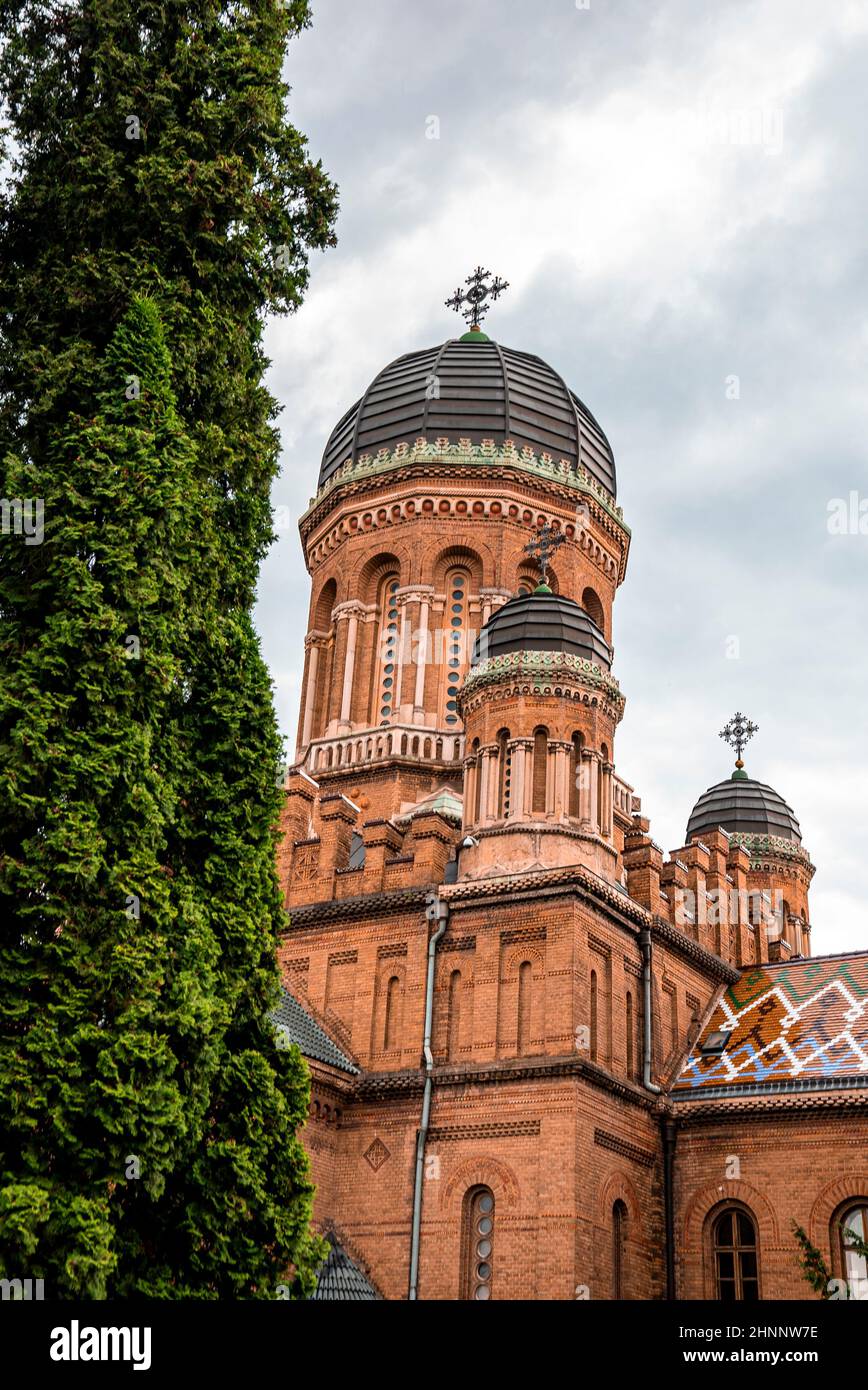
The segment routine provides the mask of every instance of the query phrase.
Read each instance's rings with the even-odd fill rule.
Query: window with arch
[[[570,817],[578,818],[580,814],[580,779],[583,774],[582,759],[583,736],[575,731],[572,736],[570,750],[570,768],[568,813]]]
[[[399,585],[398,574],[392,573],[381,582],[379,601],[378,652],[378,669],[377,686],[374,697],[377,702],[373,720],[383,726],[389,725],[399,705],[398,679],[399,675],[398,644],[398,624],[399,618],[397,596]]]
[[[532,793],[532,812],[537,813],[545,813],[546,808],[548,743],[548,730],[542,726],[534,730],[533,741]]]
[[[613,1258],[613,1299],[621,1299],[625,1297],[626,1255],[627,1221],[628,1215],[625,1203],[620,1199],[615,1201],[612,1212]]]
[[[475,770],[473,804],[471,808],[472,824],[478,825],[480,820],[481,808],[482,773],[482,761],[480,755],[480,739],[474,738],[471,748],[471,754],[474,760]]]
[[[525,961],[520,964],[518,973],[517,1030],[517,1047],[519,1055],[523,1055],[530,1051],[532,1018],[533,970],[531,961]]]
[[[602,603],[596,591],[590,587],[586,587],[582,594],[581,605],[605,636],[605,616]]]
[[[443,683],[443,710],[445,723],[450,726],[460,723],[457,701],[458,690],[467,662],[468,607],[470,574],[464,569],[452,569],[446,576],[445,626],[448,633],[445,679]]]
[[[385,997],[385,1013],[383,1043],[385,1051],[396,1050],[399,1045],[399,1021],[401,1001],[401,985],[400,978],[394,974],[387,982]]]
[[[359,869],[364,867],[365,863],[365,847],[363,838],[361,834],[354,831],[351,835],[348,865],[348,869]]]
[[[488,1187],[481,1186],[468,1191],[465,1200],[464,1223],[462,1247],[461,1295],[464,1300],[483,1301],[490,1300],[492,1295],[495,1222],[495,1196]]]
[[[510,803],[511,765],[511,753],[509,748],[510,734],[509,730],[503,728],[497,735],[498,757],[497,762],[498,776],[497,819],[503,819],[508,815]]]
[[[868,1301],[868,1258],[859,1252],[853,1236],[863,1242],[868,1241],[868,1197],[848,1208],[840,1218],[840,1248],[843,1273],[848,1285],[848,1295],[850,1299]]]
[[[590,976],[590,1058],[596,1062],[598,1053],[598,989],[597,972],[592,970]]]
[[[731,1206],[718,1215],[714,1222],[713,1237],[716,1300],[726,1302],[757,1301],[759,1297],[756,1229],[751,1216],[742,1208]]]

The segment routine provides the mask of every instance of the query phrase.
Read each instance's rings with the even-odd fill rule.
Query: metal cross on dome
[[[465,283],[469,288],[463,291],[460,286],[451,298],[445,301],[446,306],[462,314],[470,327],[478,327],[489,307],[488,299],[495,301],[510,285],[496,276],[488,283],[490,272],[478,266],[471,276],[467,277]]]
[[[546,523],[538,532],[536,537],[524,547],[525,552],[537,559],[541,573],[541,582],[545,584],[547,569],[551,555],[567,538],[561,533],[553,529],[550,523]]]
[[[720,733],[720,737],[730,744],[735,750],[737,755],[737,766],[742,766],[742,754],[747,743],[758,730],[758,726],[750,721],[740,712],[736,712]]]

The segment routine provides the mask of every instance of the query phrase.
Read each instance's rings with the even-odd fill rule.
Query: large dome
[[[556,651],[579,657],[592,662],[608,672],[611,666],[612,654],[603,634],[588,613],[575,601],[564,596],[543,592],[517,595],[497,609],[481,632],[472,656],[472,664],[512,652],[531,651]]]
[[[772,787],[749,778],[743,773],[736,773],[731,778],[708,789],[698,800],[688,821],[686,836],[686,844],[696,835],[721,827],[728,832],[776,836],[801,843],[800,826],[792,810]]]
[[[489,438],[499,445],[508,440],[584,467],[614,498],[616,490],[615,462],[608,440],[592,415],[551,367],[534,355],[499,346],[480,332],[473,332],[438,346],[404,355],[385,367],[374,379],[362,398],[344,415],[331,434],[322,459],[319,481],[321,487],[344,462],[423,437],[431,441],[442,436],[456,444],[461,437],[477,443]]]

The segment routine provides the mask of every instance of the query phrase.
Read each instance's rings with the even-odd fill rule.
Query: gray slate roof
[[[380,1297],[361,1270],[340,1245],[332,1234],[327,1234],[331,1248],[329,1254],[319,1272],[316,1290],[311,1296],[311,1300],[354,1301],[378,1301]]]
[[[297,1044],[303,1055],[338,1068],[351,1074],[358,1074],[359,1069],[345,1054],[306,1010],[282,985],[279,1003],[269,1015],[284,1045]]]

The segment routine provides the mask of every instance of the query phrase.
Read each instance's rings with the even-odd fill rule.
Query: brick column
[[[488,825],[495,819],[497,796],[497,776],[498,746],[496,744],[486,746],[480,750],[482,773],[482,785],[480,807],[480,825]]]
[[[473,824],[477,781],[479,774],[476,757],[466,757],[463,761],[464,776],[463,781],[464,794],[463,803],[463,816],[462,820],[463,828],[466,829]]]

